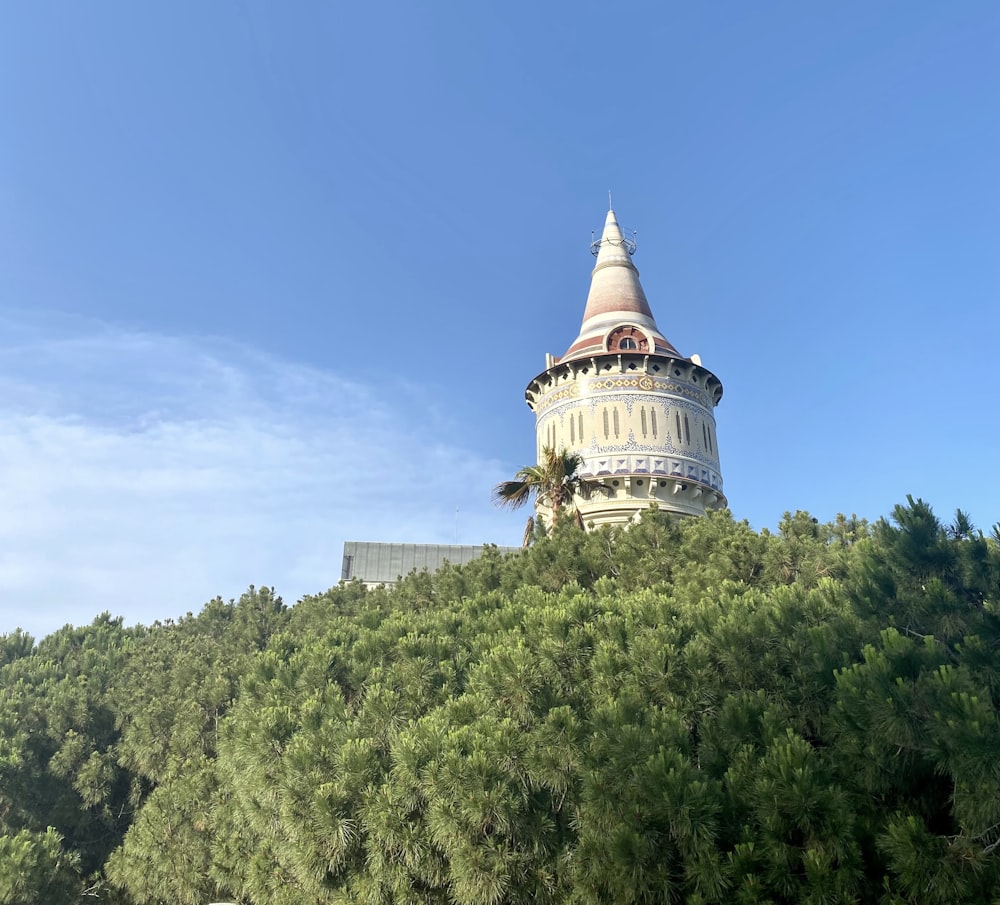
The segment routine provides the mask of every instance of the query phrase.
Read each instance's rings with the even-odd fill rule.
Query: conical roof
[[[654,319],[639,279],[639,274],[630,257],[635,245],[623,236],[614,211],[609,210],[601,239],[597,244],[597,261],[592,273],[591,284],[580,332],[560,361],[565,361],[610,351],[608,340],[621,327],[636,327],[638,335],[647,337],[646,351],[675,356],[679,354],[660,332]]]

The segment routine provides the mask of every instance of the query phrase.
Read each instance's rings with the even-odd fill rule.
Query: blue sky
[[[694,4],[216,2],[144,4],[58,1],[5,6],[0,53],[0,634],[20,624],[38,635],[108,610],[133,622],[175,617],[255,584],[270,584],[290,602],[337,582],[344,540],[518,543],[524,518],[492,510],[488,489],[533,457],[533,418],[523,402],[524,385],[576,336],[589,283],[591,230],[602,227],[610,188],[621,223],[638,230],[637,266],[661,330],[685,356],[697,351],[726,387],[717,415],[723,474],[732,511],[759,528],[776,526],[784,510],[806,509],[825,521],[840,511],[877,519],[912,492],[948,518],[960,506],[985,530],[1000,518],[996,353],[1000,330],[1000,6],[993,2]]]

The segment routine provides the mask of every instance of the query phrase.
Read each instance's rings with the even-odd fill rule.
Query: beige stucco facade
[[[631,260],[634,244],[623,237],[613,211],[609,213],[602,239],[594,244],[597,260],[580,334],[563,357],[547,356],[545,370],[531,381],[526,390],[527,403],[536,416],[537,453],[540,461],[544,447],[577,453],[584,461],[579,475],[586,481],[576,503],[586,525],[625,524],[650,505],[681,515],[702,515],[708,510],[725,507],[714,411],[722,396],[722,383],[697,357],[683,358],[658,330]],[[551,514],[541,505],[537,513],[548,522]]]

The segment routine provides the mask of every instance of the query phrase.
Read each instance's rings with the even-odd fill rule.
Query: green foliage
[[[170,901],[195,905],[208,899],[218,887],[210,877],[215,827],[211,814],[218,787],[215,760],[222,723],[237,694],[240,680],[271,636],[287,621],[285,607],[269,588],[251,588],[236,602],[210,601],[196,618],[190,615],[176,623],[154,625],[136,641],[129,662],[120,670],[110,694],[117,714],[117,762],[132,776],[137,791],[130,802],[135,812],[127,833],[107,864],[106,877],[138,902]]]
[[[127,832],[121,846],[111,856],[106,867],[107,878],[114,885],[128,890],[132,898],[141,902],[174,902],[180,905],[200,905],[210,900],[216,890],[210,875],[211,859],[210,813],[216,785],[215,772],[210,761],[203,757],[187,760],[158,785],[146,799]]]
[[[408,577],[390,591],[348,585],[305,599],[289,612],[270,591],[251,589],[238,602],[211,601],[197,617],[130,630],[105,615],[83,630],[68,627],[38,643],[18,632],[0,639],[0,902],[94,900],[126,904],[206,902],[497,905],[504,903],[724,903],[913,905],[999,902],[1000,792],[1000,547],[960,513],[944,526],[924,502],[912,499],[872,526],[853,517],[822,525],[803,512],[785,515],[776,533],[755,531],[724,513],[678,522],[654,510],[627,530],[582,531],[563,518],[518,555],[491,550],[473,564]]]
[[[83,629],[66,626],[30,649],[22,635],[19,655],[0,667],[0,834],[27,846],[38,863],[59,864],[58,881],[62,889],[72,876],[79,885],[85,877],[96,875],[127,825],[128,778],[114,761],[114,717],[106,702],[109,683],[125,662],[132,634],[119,621],[105,614]]]
[[[50,828],[41,834],[23,830],[14,835],[0,835],[0,905],[34,905],[41,902],[70,902],[78,889],[77,857],[63,848],[62,839],[56,831]]]
[[[33,652],[34,646],[34,638],[29,634],[18,628],[14,632],[0,636],[0,668],[18,659],[29,656]]]

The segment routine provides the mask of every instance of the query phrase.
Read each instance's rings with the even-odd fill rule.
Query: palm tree
[[[557,451],[550,447],[544,447],[538,465],[522,467],[516,474],[513,480],[503,481],[494,488],[492,496],[495,504],[504,508],[518,509],[534,497],[539,504],[552,510],[553,523],[558,517],[560,509],[573,503],[574,497],[584,482],[577,474],[583,463],[582,456],[565,450]],[[525,531],[525,546],[529,538],[530,530]]]

